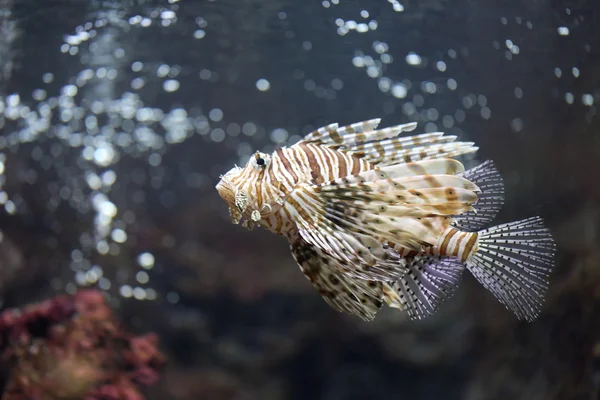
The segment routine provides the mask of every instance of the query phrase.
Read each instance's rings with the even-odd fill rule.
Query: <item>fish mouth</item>
[[[260,219],[264,219],[280,210],[288,199],[293,191],[295,187],[276,201],[264,205],[259,209],[252,207],[252,204],[247,204],[242,205],[238,204],[239,199],[238,198],[239,191],[235,185],[225,178],[221,178],[219,182],[215,186],[216,190],[229,207],[229,212],[232,224],[238,224],[241,222],[247,221],[252,224],[255,224],[258,220],[253,217],[253,213],[260,212]]]

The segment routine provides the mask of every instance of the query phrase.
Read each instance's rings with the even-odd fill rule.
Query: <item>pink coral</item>
[[[6,310],[0,314],[0,349],[3,361],[13,367],[2,400],[23,400],[27,399],[54,400],[84,399],[89,400],[144,400],[137,387],[153,385],[158,379],[158,372],[166,361],[157,348],[158,339],[155,335],[135,336],[126,332],[116,321],[101,292],[94,290],[81,290],[73,296],[61,296],[25,307],[21,310]]]

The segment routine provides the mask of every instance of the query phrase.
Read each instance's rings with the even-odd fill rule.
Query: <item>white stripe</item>
[[[465,240],[462,241],[460,245],[459,251],[458,258],[463,259],[464,252],[466,249],[467,244],[472,238],[476,233],[466,233],[465,231]],[[473,245],[472,249],[471,247],[471,252],[476,249],[476,245]],[[470,257],[470,254],[466,255]]]
[[[320,176],[322,177],[324,181],[328,181],[327,177],[328,175],[328,169],[326,165],[324,152],[320,150],[322,149],[321,148],[317,148],[313,146],[306,148],[306,151],[310,151],[315,159],[320,171],[319,172]]]
[[[452,256],[456,253],[457,249],[457,244],[459,240],[463,237],[463,232],[456,232],[452,237],[449,242],[446,248],[446,254],[444,254],[448,256]],[[449,232],[452,232],[452,229],[448,229]]]
[[[272,163],[273,168],[273,172],[277,179],[282,182],[283,186],[285,187],[285,191],[288,192],[292,190],[294,185],[293,175],[284,167],[284,163],[279,155],[277,153],[277,157],[274,157],[274,163]],[[284,148],[284,157],[286,156]]]

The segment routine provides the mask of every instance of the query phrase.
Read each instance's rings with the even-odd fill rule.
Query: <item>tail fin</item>
[[[541,217],[534,217],[523,220],[499,225],[479,232],[478,249],[467,261],[467,267],[480,283],[487,289],[508,309],[515,313],[519,319],[534,320],[539,314],[548,286],[548,277],[554,265],[555,244],[550,232],[544,225]]]
[[[504,200],[504,186],[502,177],[492,161],[488,160],[479,165],[464,172],[458,175],[474,183],[481,189],[481,193],[478,193],[479,200],[474,204],[475,212],[471,211],[456,217],[454,225],[464,231],[475,232],[488,226],[496,216],[503,206]]]

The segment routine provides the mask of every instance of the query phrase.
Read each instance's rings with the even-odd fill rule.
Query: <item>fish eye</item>
[[[257,152],[255,155],[254,160],[254,164],[255,168],[263,169],[264,168],[269,164],[270,158],[267,154]]]

